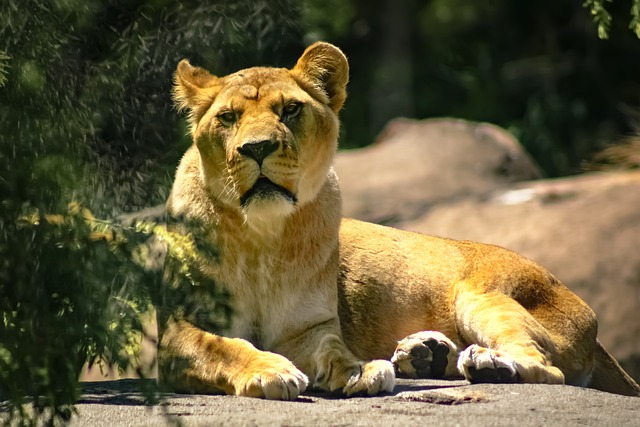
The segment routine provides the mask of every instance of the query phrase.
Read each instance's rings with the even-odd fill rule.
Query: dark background
[[[400,116],[419,118],[446,116],[496,123],[514,133],[550,177],[579,173],[582,161],[632,131],[640,113],[640,41],[629,28],[631,2],[619,0],[607,5],[614,19],[608,40],[599,40],[596,25],[581,0],[511,1],[477,2],[462,0],[303,0],[208,1],[128,0],[5,0],[0,7],[0,49],[10,58],[3,61],[8,80],[0,95],[0,126],[4,159],[40,157],[35,168],[46,174],[53,169],[65,188],[89,165],[92,184],[88,203],[107,212],[129,211],[164,201],[175,166],[189,143],[183,121],[177,115],[170,98],[172,74],[178,61],[185,57],[219,75],[254,65],[292,66],[306,45],[321,39],[337,44],[348,55],[351,66],[349,98],[342,115],[343,133],[340,146],[347,148],[369,145],[389,119]]]

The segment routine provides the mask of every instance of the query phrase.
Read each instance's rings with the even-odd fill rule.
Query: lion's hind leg
[[[472,344],[459,354],[458,368],[470,382],[515,382],[561,384],[565,381],[564,375],[558,367],[552,365],[553,356],[556,352],[555,345],[546,329],[520,304],[508,296],[497,293],[460,292],[455,303],[457,328],[464,340]]]
[[[410,335],[400,341],[391,360],[397,373],[412,378],[447,378],[459,376],[456,364],[458,353],[457,347],[450,339],[440,332],[436,331],[422,331]]]

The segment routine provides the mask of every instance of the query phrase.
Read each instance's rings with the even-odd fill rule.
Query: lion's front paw
[[[308,380],[307,376],[295,367],[288,359],[275,353],[261,352],[259,356],[246,367],[235,381],[235,391],[237,395],[243,396],[263,398],[275,400],[295,400],[299,395],[305,391],[308,385]]]
[[[313,386],[332,391],[341,390],[346,396],[362,395],[373,396],[383,392],[392,392],[395,385],[395,375],[393,367],[389,361],[383,360],[374,360],[367,363],[360,362],[339,367],[334,362],[333,366],[329,366],[329,371],[323,370],[319,371]]]
[[[341,339],[335,335],[326,335],[315,355],[317,370],[314,387],[332,391],[340,390],[348,396],[363,395],[373,396],[382,392],[391,392],[395,385],[395,375],[392,364],[385,360],[375,360],[368,362],[358,361],[345,346]]]
[[[413,378],[442,378],[456,374],[455,367],[455,362],[457,358],[457,349],[454,343],[443,334],[436,331],[423,331],[408,336],[399,342],[391,361],[393,365],[398,373]]]
[[[373,396],[383,392],[392,392],[395,385],[395,375],[393,366],[389,361],[383,360],[373,360],[363,365],[359,374],[357,374],[351,377],[342,391],[348,396],[359,395],[364,395]]]

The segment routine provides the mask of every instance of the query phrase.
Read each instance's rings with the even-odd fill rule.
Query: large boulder
[[[340,152],[336,159],[335,167],[341,182],[344,215],[374,222],[392,225],[405,220],[417,218],[434,205],[505,187],[514,182],[540,178],[540,169],[512,135],[494,125],[450,119],[436,119],[420,121],[405,119],[397,119],[390,122],[372,145],[365,148]]]
[[[346,216],[393,225],[397,227],[447,237],[493,243],[516,251],[545,266],[592,307],[599,318],[599,338],[632,376],[640,380],[640,222],[640,171],[595,173],[561,179],[525,181],[539,176],[537,167],[513,137],[495,126],[448,120],[428,120],[423,122],[398,121],[392,123],[382,135],[377,145],[354,152],[339,153],[336,167],[340,176]]]

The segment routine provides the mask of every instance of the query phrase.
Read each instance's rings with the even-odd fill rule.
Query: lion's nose
[[[254,160],[261,166],[263,161],[267,156],[275,151],[278,147],[278,141],[264,140],[263,141],[253,142],[249,142],[245,143],[237,148],[237,150],[242,156],[248,157]]]

